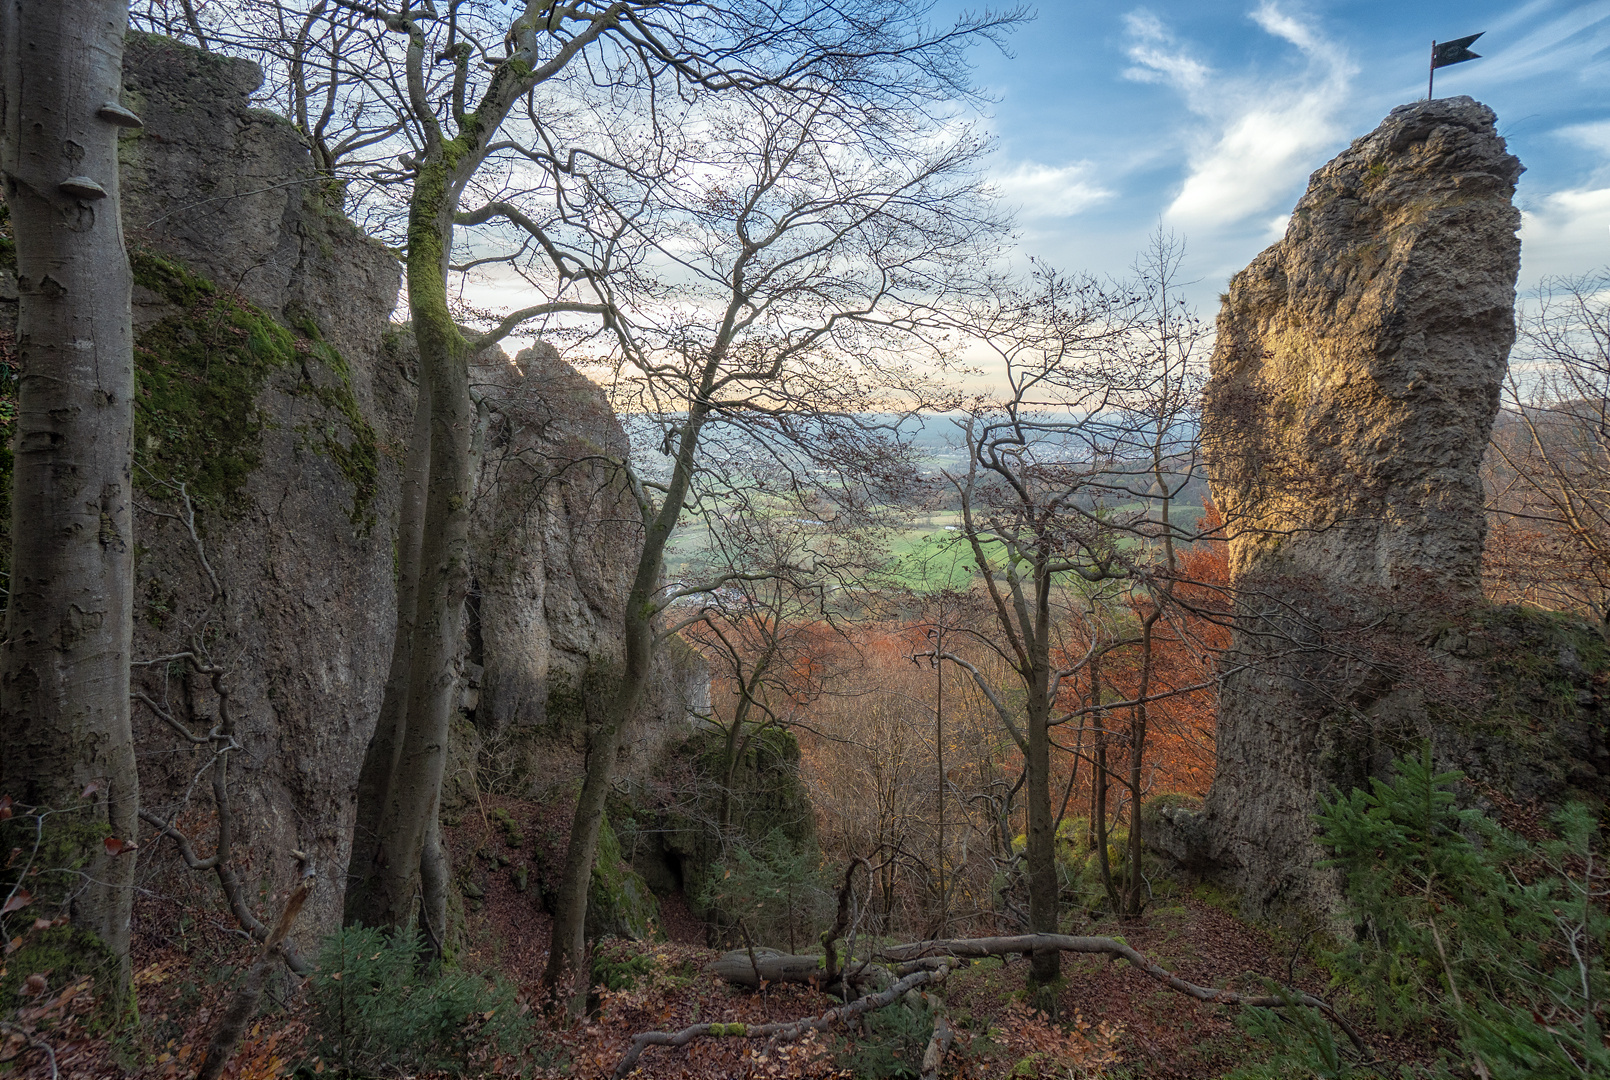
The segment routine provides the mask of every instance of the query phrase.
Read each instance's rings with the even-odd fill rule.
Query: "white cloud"
[[[1184,53],[1156,16],[1147,11],[1136,11],[1125,16],[1125,24],[1134,42],[1129,49],[1129,55],[1139,66],[1126,69],[1124,76],[1135,81],[1154,83],[1168,82],[1185,89],[1195,90],[1205,85],[1212,72],[1208,67]]]
[[[1092,179],[1093,167],[1087,162],[1078,162],[1058,168],[1034,162],[1024,162],[1007,172],[994,174],[992,184],[1006,205],[1019,208],[1024,218],[1062,218],[1071,217],[1111,197],[1113,192],[1102,187]]]
[[[1555,4],[1544,0],[1534,0],[1489,26],[1487,34],[1472,47],[1489,55],[1483,60],[1482,77],[1487,84],[1556,73],[1574,82],[1597,69],[1602,79],[1604,50],[1610,46],[1610,0],[1568,4],[1564,12],[1554,13]]]
[[[1551,193],[1539,198],[1531,209],[1523,210],[1522,239],[1523,278],[1529,282],[1546,275],[1573,275],[1610,265],[1610,187],[1574,189]]]
[[[1313,165],[1316,154],[1337,144],[1343,135],[1336,115],[1347,103],[1350,81],[1358,69],[1338,43],[1325,40],[1314,26],[1269,0],[1248,15],[1263,31],[1292,45],[1302,56],[1302,70],[1295,74],[1287,71],[1265,78],[1220,75],[1193,57],[1155,16],[1141,10],[1125,20],[1131,40],[1128,57],[1138,65],[1125,73],[1128,78],[1169,84],[1180,92],[1188,109],[1208,122],[1188,142],[1188,175],[1165,216],[1169,222],[1195,231],[1229,225],[1266,210],[1299,183]]]
[[[1610,159],[1610,119],[1595,122],[1573,125],[1557,129],[1555,134],[1582,147],[1595,151]]]

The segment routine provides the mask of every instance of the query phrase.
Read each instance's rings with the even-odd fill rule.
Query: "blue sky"
[[[1229,277],[1278,236],[1310,173],[1380,121],[1393,106],[1424,97],[1430,42],[1486,31],[1473,48],[1484,58],[1437,71],[1437,96],[1468,94],[1494,108],[1510,147],[1527,167],[1516,198],[1524,213],[1522,289],[1544,274],[1579,273],[1610,264],[1610,0],[1533,0],[1528,3],[1434,0],[1155,0],[1147,4],[1070,2],[1037,4],[1038,18],[1012,36],[1010,58],[988,49],[977,52],[977,79],[996,97],[989,122],[1000,142],[988,169],[1019,214],[1022,250],[1068,270],[1120,273],[1159,221],[1186,239],[1195,301],[1209,317]],[[947,20],[968,5],[943,0],[933,15]]]

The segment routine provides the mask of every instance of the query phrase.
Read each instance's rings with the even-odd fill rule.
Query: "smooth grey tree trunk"
[[[429,384],[421,371],[412,433],[402,479],[397,542],[397,615],[390,666],[379,718],[360,770],[352,855],[349,862],[344,917],[346,924],[362,923],[368,888],[378,850],[382,810],[395,775],[406,726],[409,684],[412,672],[412,640],[417,617],[418,584],[423,538],[426,491],[429,483],[431,410]]]
[[[385,701],[388,712],[369,750],[360,779],[358,828],[348,869],[344,919],[348,923],[401,929],[410,920],[415,900],[423,896],[426,934],[444,930],[447,869],[440,847],[439,804],[457,677],[464,600],[469,586],[469,526],[480,422],[468,385],[469,344],[454,323],[448,303],[447,276],[458,202],[510,108],[538,83],[554,76],[614,23],[614,8],[595,17],[588,27],[567,40],[556,55],[539,64],[538,15],[550,5],[526,0],[524,13],[512,21],[512,53],[495,69],[476,109],[463,117],[456,137],[445,137],[429,99],[411,94],[410,106],[426,140],[410,198],[406,274],[411,318],[419,351],[422,410],[410,452],[410,468],[417,481],[420,435],[428,435],[428,459],[416,570],[399,588],[402,609],[412,589],[414,619],[408,628],[401,617],[395,649],[406,648],[406,655],[394,658]],[[410,37],[406,63],[410,86],[424,85],[425,34],[404,18],[399,25]],[[401,671],[407,670],[406,698],[399,703]]]
[[[445,302],[445,262],[455,209],[445,163],[432,162],[426,169],[439,169],[443,176],[419,187],[438,193],[437,201],[415,196],[407,277],[420,359],[421,394],[429,394],[429,455],[412,634],[407,644],[409,672],[405,717],[397,734],[389,780],[377,807],[360,808],[360,819],[378,810],[372,840],[354,851],[345,914],[348,922],[393,928],[406,925],[421,894],[423,859],[439,847],[439,804],[457,675],[456,662],[461,641],[463,606],[469,583],[469,527],[478,418],[468,387],[467,344],[448,314]],[[437,866],[427,875],[426,922],[440,918],[445,911],[445,882]],[[425,928],[439,935],[443,926]]]
[[[133,842],[137,831],[138,785],[131,735],[129,684],[132,598],[131,465],[133,380],[130,269],[123,243],[118,193],[117,133],[129,119],[103,107],[118,105],[127,7],[123,0],[6,0],[0,8],[3,43],[4,140],[0,161],[17,250],[19,371],[12,499],[12,566],[5,641],[0,647],[0,790],[27,806],[48,808],[46,851],[79,874],[42,874],[30,881],[42,917],[65,908],[74,927],[94,935],[111,955],[83,961],[126,1001],[134,856],[109,857],[101,841],[108,835]]]

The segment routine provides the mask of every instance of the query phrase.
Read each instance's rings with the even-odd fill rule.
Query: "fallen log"
[[[1318,1009],[1343,1030],[1358,1051],[1368,1057],[1371,1053],[1353,1027],[1326,1002],[1305,993],[1249,995],[1230,990],[1200,986],[1178,977],[1150,960],[1123,941],[1109,937],[1033,934],[1002,937],[934,940],[889,947],[879,950],[879,955],[895,961],[909,961],[930,957],[980,958],[1055,949],[1065,952],[1106,955],[1122,959],[1172,989],[1202,1001],[1250,1007],[1280,1008],[1295,1004]]]
[[[939,1071],[946,1053],[954,1037],[952,1030],[949,1026],[942,1011],[935,1013],[933,1032],[921,1064],[921,1080],[938,1080]]]
[[[829,974],[822,955],[810,954],[785,954],[773,949],[756,948],[729,951],[710,963],[705,970],[732,984],[758,990],[760,983],[791,983],[809,985],[826,992],[839,983],[838,974]],[[854,987],[869,985],[881,990],[896,978],[882,965],[866,965],[864,971],[857,965],[847,973]]]
[[[630,1047],[613,1072],[613,1080],[622,1080],[632,1072],[645,1049],[650,1046],[682,1047],[700,1037],[766,1038],[774,1042],[792,1041],[813,1030],[822,1031],[898,1001],[909,991],[923,985],[941,982],[950,970],[949,965],[941,964],[936,969],[915,971],[879,992],[830,1010],[820,1016],[793,1021],[755,1025],[712,1023],[696,1024],[677,1032],[645,1032],[635,1036]]]

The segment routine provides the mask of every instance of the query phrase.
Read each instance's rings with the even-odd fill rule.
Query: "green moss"
[[[96,935],[67,924],[28,934],[17,951],[7,957],[0,978],[0,1010],[7,1011],[28,1001],[19,992],[25,979],[36,973],[46,976],[49,992],[61,992],[76,978],[88,976],[103,984],[117,968],[117,960]]]
[[[601,823],[588,899],[587,920],[587,936],[591,938],[611,936],[643,940],[657,936],[655,923],[658,918],[658,902],[642,878],[623,860],[621,847],[607,816]]]
[[[653,974],[655,967],[655,956],[647,953],[636,952],[629,944],[621,942],[606,942],[597,946],[592,955],[590,986],[603,986],[610,991],[627,991],[636,989],[642,980]]]
[[[618,667],[606,661],[593,660],[583,672],[579,680],[563,668],[550,671],[544,715],[546,724],[552,735],[561,737],[571,735],[583,729],[589,718],[589,708],[596,711],[607,699],[609,692],[619,677]]]
[[[508,845],[515,848],[524,847],[525,839],[518,824],[507,810],[500,808],[495,808],[491,813],[492,818],[503,832]]]
[[[1591,760],[1592,728],[1604,729],[1603,713],[1591,704],[1610,672],[1610,647],[1596,627],[1570,614],[1509,605],[1482,608],[1444,630],[1437,645],[1479,666],[1479,682],[1486,695],[1478,704],[1438,703],[1427,710],[1442,732],[1436,739],[1438,752],[1452,752],[1467,772],[1520,797],[1596,796],[1604,787]]]
[[[171,496],[167,485],[182,483],[200,507],[232,516],[245,509],[245,479],[260,465],[260,442],[265,420],[255,403],[271,374],[296,362],[296,343],[291,333],[255,309],[217,290],[211,283],[176,264],[147,253],[134,254],[135,282],[182,310],[142,332],[136,344],[135,484],[154,496]]]
[[[365,531],[374,522],[373,501],[378,488],[378,446],[374,431],[360,413],[345,360],[324,340],[312,318],[297,319],[299,334],[282,326],[260,309],[225,292],[178,264],[146,251],[130,257],[136,283],[180,310],[140,333],[136,346],[135,485],[155,496],[170,496],[172,484],[182,483],[200,508],[229,517],[246,509],[246,479],[261,463],[261,435],[269,423],[258,406],[259,396],[274,377],[287,373],[285,392],[314,399],[324,408],[324,422],[300,426],[299,431],[341,471],[353,488],[350,521]]]
[[[90,976],[103,988],[118,984],[119,962],[96,935],[67,923],[33,930],[35,919],[51,921],[68,913],[72,895],[81,881],[81,873],[100,856],[110,829],[106,822],[85,813],[58,813],[45,816],[43,829],[36,832],[37,817],[25,813],[0,822],[0,850],[19,852],[0,873],[0,897],[10,896],[19,874],[26,875],[20,884],[33,896],[29,904],[0,921],[0,932],[6,940],[21,941],[17,950],[0,961],[0,1016],[20,1003],[17,989],[30,974],[44,974],[51,992],[63,990],[74,977]],[[102,1014],[117,1020],[120,1010],[101,1009]]]

